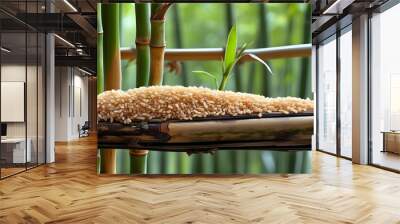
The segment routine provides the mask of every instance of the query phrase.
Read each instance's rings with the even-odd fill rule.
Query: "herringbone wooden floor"
[[[313,155],[314,173],[309,175],[296,175],[282,176],[276,175],[254,176],[228,176],[224,177],[200,176],[192,176],[178,177],[174,176],[136,177],[121,176],[117,177],[98,177],[95,170],[96,148],[94,138],[86,138],[85,140],[57,145],[57,163],[43,166],[19,175],[0,181],[0,223],[153,223],[371,223],[375,224],[400,223],[400,175],[371,167],[354,165],[348,161],[317,152]]]

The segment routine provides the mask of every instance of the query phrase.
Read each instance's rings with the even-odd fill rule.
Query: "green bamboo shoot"
[[[235,14],[233,6],[231,3],[227,3],[225,4],[226,16],[226,23],[227,29],[226,33],[229,34],[230,29],[235,23]],[[235,66],[234,70],[235,76],[234,76],[236,91],[242,91],[242,86],[240,72],[240,68],[239,66]]]

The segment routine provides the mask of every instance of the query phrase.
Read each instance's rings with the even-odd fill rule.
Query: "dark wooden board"
[[[228,117],[200,119],[188,121],[171,121],[159,122],[155,121],[134,123],[127,125],[116,123],[99,122],[98,127],[98,144],[99,148],[115,148],[134,149],[143,148],[152,150],[169,151],[184,151],[193,152],[212,151],[218,149],[257,149],[264,150],[268,149],[275,150],[311,150],[311,136],[313,132],[313,118],[312,113],[291,114],[273,113],[263,115],[263,117],[254,116]]]

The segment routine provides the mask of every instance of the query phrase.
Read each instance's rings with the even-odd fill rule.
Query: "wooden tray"
[[[154,120],[147,122],[134,123],[127,125],[116,123],[99,122],[98,127],[98,148],[144,149],[163,151],[175,151],[198,152],[228,149],[293,150],[311,150],[311,137],[313,133],[313,113],[307,113],[290,114],[276,113],[263,114],[260,118],[256,115],[249,115],[216,117],[198,118],[188,121],[175,120],[161,121]]]

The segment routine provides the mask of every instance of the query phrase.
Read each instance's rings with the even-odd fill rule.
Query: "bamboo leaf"
[[[227,41],[225,50],[224,63],[224,68],[226,69],[230,69],[230,67],[233,67],[233,64],[235,60],[236,56],[237,38],[237,34],[236,25],[234,25],[231,29],[229,33]]]
[[[248,44],[247,43],[243,43],[241,47],[240,46],[239,50],[237,54],[237,57],[241,57],[246,49]]]
[[[203,71],[192,71],[193,73],[205,76],[212,79],[213,80],[214,80],[215,87],[217,90],[218,86],[218,82],[216,76],[210,73]]]
[[[268,70],[271,74],[273,74],[271,69],[267,63],[257,56],[253,54],[247,53],[249,54],[244,54],[239,57],[236,57],[234,61],[230,65],[224,72],[223,74],[223,78],[220,87],[219,85],[219,90],[224,90],[228,81],[230,77],[230,75],[234,67],[244,56],[248,56],[258,61],[264,65]]]
[[[273,75],[272,69],[270,67],[267,63],[260,58],[254,54],[249,54],[251,53],[243,55],[244,56],[246,55],[251,57],[252,58],[256,60],[265,66],[270,73],[271,74]]]

